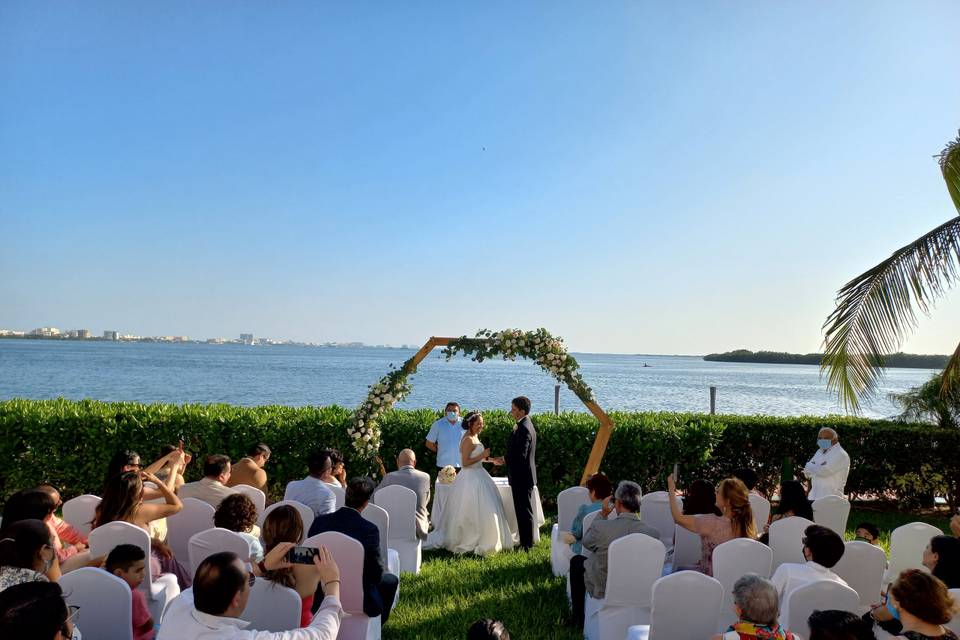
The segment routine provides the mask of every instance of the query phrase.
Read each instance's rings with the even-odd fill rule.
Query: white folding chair
[[[340,568],[341,579],[340,598],[342,609],[350,615],[342,620],[338,640],[379,640],[381,633],[381,616],[370,618],[363,611],[363,574],[364,552],[362,544],[356,540],[338,532],[324,532],[311,537],[304,541],[303,545],[318,548],[322,546],[327,548]]]
[[[279,585],[262,578],[257,578],[255,584],[251,589],[247,605],[239,617],[250,623],[249,629],[255,629],[260,632],[278,632],[291,630],[299,628],[302,608],[302,599],[296,590]]]
[[[376,491],[372,499],[376,505],[386,510],[389,515],[390,526],[389,530],[388,547],[396,550],[399,555],[400,571],[419,574],[421,562],[421,540],[417,537],[416,528],[416,520],[417,498],[416,493],[409,488],[397,485],[390,485]]]
[[[862,541],[847,541],[845,545],[845,550],[843,555],[832,570],[859,594],[860,602],[860,608],[859,613],[865,613],[871,604],[879,602],[883,584],[883,579],[886,568],[886,555],[882,548]]]
[[[190,572],[193,576],[201,562],[209,556],[222,551],[230,551],[235,553],[245,562],[250,556],[250,547],[248,541],[237,533],[223,528],[211,528],[193,535],[188,541]]]
[[[201,500],[194,498],[186,498],[182,500],[183,507],[181,511],[167,518],[167,543],[171,548],[175,556],[184,567],[189,567],[189,540],[195,534],[214,527],[213,519],[215,510],[212,506]]]
[[[640,512],[641,520],[659,531],[661,540],[668,549],[672,547],[675,528],[675,523],[671,513],[669,502],[669,494],[665,491],[655,491],[642,496]],[[678,496],[676,499],[677,505],[682,507],[682,501]]]
[[[732,591],[734,583],[745,574],[753,573],[768,579],[771,575],[773,559],[773,553],[770,547],[752,539],[744,538],[737,538],[723,543],[714,548],[712,559],[714,576],[722,586],[723,601],[719,613],[719,618],[714,620],[716,627],[722,629],[737,621],[732,608]]]
[[[920,522],[913,522],[896,528],[890,535],[890,555],[889,566],[884,579],[885,584],[893,582],[903,570],[911,568],[921,568],[923,551],[932,537],[944,534],[939,528]]]
[[[258,523],[262,530],[266,516],[275,509],[281,506],[291,506],[297,510],[301,518],[303,526],[303,538],[306,538],[315,518],[313,510],[308,506],[297,501],[289,500],[283,500],[272,504],[265,509]]]
[[[681,571],[658,579],[652,586],[651,624],[632,626],[628,629],[627,640],[701,640],[712,636],[724,597],[724,589],[716,579],[696,571]],[[692,608],[689,603],[697,603]]]
[[[339,509],[345,505],[345,489],[334,485],[328,485],[328,486],[334,494],[336,502],[336,508]]]
[[[390,518],[388,512],[381,507],[371,502],[361,511],[361,516],[368,521],[376,525],[378,529],[380,537],[380,549],[381,555],[389,573],[400,576],[400,566],[399,555],[397,551],[388,547],[388,543],[390,526]],[[399,585],[395,595],[394,606],[399,598]]]
[[[144,529],[126,522],[116,521],[99,526],[90,532],[88,539],[91,556],[95,557],[108,554],[119,544],[131,544],[142,548],[147,558],[145,577],[139,588],[145,593],[151,615],[155,621],[160,621],[164,609],[167,603],[178,595],[180,591],[176,576],[171,574],[153,575],[149,560],[151,556],[151,540],[149,535]]]
[[[101,502],[101,498],[96,495],[85,494],[71,499],[64,503],[62,509],[63,519],[79,532],[85,536],[89,534],[97,505]]]
[[[264,492],[258,488],[243,484],[239,484],[232,487],[237,492],[248,496],[255,505],[258,516],[264,512],[266,505],[266,496]]]
[[[830,580],[820,580],[798,587],[786,595],[786,604],[788,611],[788,620],[781,620],[788,630],[804,638],[811,637],[807,618],[816,610],[839,610],[857,614],[860,608],[860,599],[856,591],[849,587]]]
[[[97,640],[132,640],[132,599],[130,587],[124,580],[99,568],[83,567],[62,575],[59,581],[67,604],[80,607],[82,618],[82,629],[85,636]]]
[[[608,550],[608,572],[604,598],[599,600],[586,595],[584,636],[590,640],[623,640],[630,625],[650,624],[651,595],[653,583],[661,577],[666,551],[665,547],[660,540],[644,534],[631,534],[612,541]]]
[[[784,563],[802,563],[806,561],[803,555],[802,547],[802,541],[805,529],[815,523],[805,518],[797,516],[790,516],[773,522],[769,528],[769,545],[773,552],[773,571]]]
[[[769,519],[771,508],[769,500],[763,496],[750,492],[748,497],[753,515],[757,532],[762,533]]]
[[[960,613],[953,615],[953,619],[944,626],[948,628],[960,637]],[[954,598],[955,602],[960,603],[960,588],[954,588],[949,590],[950,595]]]
[[[832,495],[830,496],[825,496],[812,502],[813,518],[814,522],[832,530],[842,537],[844,537],[851,507],[849,502],[846,498],[839,496]]]
[[[577,486],[568,488],[560,492],[557,497],[558,513],[558,521],[553,526],[551,532],[551,565],[554,575],[558,577],[566,575],[569,570],[569,562],[573,555],[571,547],[559,539],[561,533],[569,533],[574,519],[581,505],[590,503],[589,492],[585,487]]]
[[[700,535],[689,531],[677,524],[675,527],[674,550],[672,564],[674,570],[681,567],[689,567],[695,565],[701,560],[702,554],[702,543]]]

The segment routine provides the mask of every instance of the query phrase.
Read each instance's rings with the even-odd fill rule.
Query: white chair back
[[[944,626],[948,628],[960,637],[960,613],[958,613],[953,616],[952,620],[945,625]],[[949,590],[950,595],[954,598],[955,602],[960,603],[960,588],[954,588]]]
[[[132,640],[132,598],[130,588],[124,580],[99,568],[83,567],[62,575],[59,581],[67,604],[80,607],[82,619],[82,630],[87,637],[99,640]]]
[[[922,522],[913,522],[896,528],[890,535],[890,554],[889,567],[885,579],[888,583],[894,581],[903,570],[911,568],[921,568],[923,551],[932,537],[944,533],[938,528]]]
[[[558,527],[560,531],[567,532],[571,530],[572,523],[580,507],[581,506],[590,502],[589,492],[585,487],[579,486],[568,488],[560,492],[557,497],[558,515]]]
[[[585,537],[590,527],[597,518],[600,517],[600,511],[595,511],[586,515],[583,520],[582,528],[584,537]],[[583,545],[580,553],[586,557],[592,556],[593,552]]]
[[[290,506],[296,509],[300,515],[303,526],[303,538],[306,538],[315,518],[313,510],[308,506],[297,501],[289,500],[283,500],[272,504],[265,509],[258,524],[262,527],[267,515],[280,506]]]
[[[195,498],[184,498],[182,501],[183,507],[180,512],[167,518],[167,542],[176,557],[184,567],[189,567],[189,540],[195,534],[214,527],[213,520],[215,510],[210,504]]]
[[[291,630],[299,628],[301,615],[302,601],[298,593],[293,589],[276,584],[262,578],[258,578],[251,590],[248,602],[246,607],[239,617],[244,620],[250,622],[250,629],[255,629],[259,632],[278,632]]]
[[[649,640],[702,640],[711,636],[714,631],[724,597],[724,590],[719,581],[697,571],[681,571],[655,580],[652,589],[652,607]],[[689,603],[696,603],[692,608]]]
[[[672,565],[675,570],[680,567],[690,567],[697,564],[701,560],[702,554],[702,543],[700,535],[689,531],[678,525],[675,525],[675,535],[673,561]]]
[[[371,502],[361,511],[361,516],[368,521],[376,525],[379,531],[380,537],[380,547],[381,557],[386,566],[388,555],[388,545],[390,526],[390,517],[387,511],[383,508]]]
[[[345,489],[334,485],[327,485],[331,490],[334,494],[336,503],[336,508],[339,509],[345,505]]]
[[[762,533],[769,520],[771,510],[771,506],[768,499],[760,495],[751,492],[748,497],[753,515],[756,529],[758,534]]]
[[[723,543],[714,548],[712,559],[714,576],[722,586],[722,602],[719,613],[719,624],[715,618],[718,628],[724,628],[737,620],[732,608],[732,591],[734,583],[745,574],[752,573],[768,578],[772,575],[773,551],[767,546],[756,540],[745,538],[737,538]]]
[[[96,495],[85,494],[71,499],[64,503],[62,509],[63,519],[78,531],[84,535],[88,535],[91,530],[91,524],[95,514],[96,507],[101,502],[101,498]]]
[[[416,520],[417,494],[409,488],[398,485],[391,485],[380,489],[374,493],[373,500],[377,505],[387,511],[390,518],[391,528],[389,533],[391,539],[407,539],[416,538]]]
[[[608,572],[604,602],[605,606],[624,606],[649,608],[653,583],[661,577],[665,557],[666,549],[661,541],[645,534],[635,533],[616,539],[608,547]]]
[[[346,612],[352,615],[363,615],[363,586],[362,579],[363,573],[364,553],[362,544],[357,540],[338,532],[324,532],[311,537],[304,541],[303,546],[318,548],[322,546],[327,548],[340,568],[341,577],[340,594],[341,605]]]
[[[243,484],[239,484],[232,487],[236,492],[246,495],[251,499],[255,506],[257,511],[258,517],[264,512],[266,505],[266,496],[264,492],[258,488]]]
[[[817,499],[812,504],[813,516],[814,522],[832,530],[842,537],[844,537],[851,507],[850,503],[846,498],[839,496],[832,495]]]
[[[844,554],[832,570],[859,594],[861,607],[868,607],[874,603],[880,602],[880,596],[883,586],[883,579],[886,568],[886,555],[881,547],[861,541],[850,541],[845,543],[845,549]]]
[[[811,637],[807,618],[816,610],[837,610],[846,611],[857,615],[860,610],[860,599],[856,591],[837,582],[826,580],[822,580],[806,584],[795,589],[786,596],[787,606],[789,610],[789,619],[785,621],[781,620],[788,630],[804,638]]]
[[[805,518],[797,516],[790,516],[776,521],[771,524],[769,530],[769,545],[773,552],[773,571],[785,562],[800,563],[806,562],[802,550],[802,541],[805,529],[815,523]]]
[[[659,531],[661,541],[668,547],[672,546],[675,527],[675,523],[672,516],[669,503],[669,497],[667,491],[655,491],[642,496],[640,512],[641,520]],[[676,497],[677,504],[682,507],[682,501]]]
[[[248,541],[237,533],[223,528],[212,528],[195,534],[190,538],[188,543],[189,553],[190,572],[193,576],[201,562],[209,556],[222,551],[230,551],[235,553],[245,562],[250,558],[250,549]]]

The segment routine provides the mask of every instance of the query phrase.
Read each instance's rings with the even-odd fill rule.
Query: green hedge
[[[161,446],[183,438],[189,450],[198,454],[225,453],[237,460],[253,442],[266,441],[275,452],[267,468],[271,495],[279,498],[286,482],[305,475],[304,455],[316,447],[336,447],[346,454],[348,474],[374,472],[374,464],[355,458],[346,435],[350,412],[342,407],[314,407],[191,405],[12,400],[0,402],[0,498],[46,480],[60,487],[65,497],[99,491],[109,457],[119,448],[138,450],[146,463],[156,457]],[[947,496],[954,505],[960,479],[960,430],[842,417],[777,417],[663,413],[611,413],[616,424],[601,468],[614,479],[634,479],[647,490],[660,489],[675,462],[681,463],[681,483],[700,476],[716,481],[738,466],[750,466],[759,472],[763,489],[775,488],[787,460],[786,471],[798,470],[815,449],[816,431],[826,425],[837,429],[853,463],[847,490],[859,496],[882,496],[915,505],[934,494]],[[540,489],[545,501],[551,501],[559,490],[578,483],[599,423],[587,413],[534,415],[539,437],[537,459]],[[428,410],[393,410],[379,420],[383,435],[382,454],[389,471],[397,451],[408,446],[418,451],[420,469],[435,472],[435,456],[422,445],[429,426],[441,414]],[[503,453],[513,422],[505,412],[485,413],[487,427],[481,437],[496,454]],[[187,470],[188,480],[199,477],[199,465],[195,463]]]

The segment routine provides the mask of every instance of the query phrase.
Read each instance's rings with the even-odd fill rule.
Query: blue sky
[[[835,292],[845,281],[954,214],[933,156],[960,129],[960,3],[947,1],[810,3],[489,2],[479,3],[163,2],[3,3],[0,15],[0,327],[27,329],[42,325],[209,337],[247,332],[291,339],[415,343],[430,335],[458,335],[485,328],[546,326],[583,352],[703,353],[740,347],[816,351]],[[946,353],[956,347],[960,292],[956,290],[906,346],[910,351]]]

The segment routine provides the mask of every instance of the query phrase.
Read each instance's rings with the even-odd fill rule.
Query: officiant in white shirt
[[[445,407],[445,415],[432,424],[425,441],[425,447],[436,454],[436,462],[438,469],[449,465],[459,470],[461,467],[460,442],[464,434],[460,414],[461,409],[459,404],[455,402],[448,402]]]
[[[850,458],[846,451],[840,446],[837,432],[830,428],[822,428],[818,434],[818,450],[803,469],[804,476],[810,479],[811,487],[808,496],[809,500],[813,501],[829,495],[845,497],[845,487],[850,468]]]

